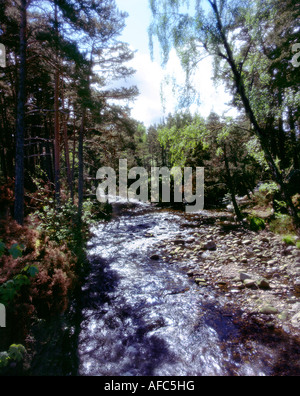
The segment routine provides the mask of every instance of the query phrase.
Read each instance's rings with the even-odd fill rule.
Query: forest
[[[0,189],[0,308],[5,307],[7,327],[0,328],[0,373],[21,372],[35,354],[34,329],[43,332],[69,310],[70,302],[81,287],[90,268],[86,257],[86,245],[90,238],[90,226],[111,220],[113,208],[108,204],[100,204],[96,197],[96,171],[103,166],[118,169],[118,160],[127,158],[129,167],[144,167],[149,173],[152,167],[205,167],[205,210],[231,210],[237,223],[254,231],[269,230],[287,243],[300,249],[300,24],[300,3],[296,0],[209,0],[205,1],[149,0],[152,18],[149,30],[150,53],[156,42],[160,45],[163,64],[167,64],[171,50],[175,49],[186,76],[185,85],[176,90],[178,109],[149,127],[131,117],[130,103],[139,100],[139,87],[126,84],[126,80],[135,74],[135,70],[128,65],[135,55],[129,44],[119,39],[126,25],[127,14],[119,10],[114,0],[0,0]],[[194,77],[198,65],[207,55],[213,58],[215,84],[224,84],[231,97],[230,107],[237,109],[237,117],[230,117],[212,112],[207,118],[190,110],[199,95]],[[166,206],[181,211],[181,207],[171,202]]]

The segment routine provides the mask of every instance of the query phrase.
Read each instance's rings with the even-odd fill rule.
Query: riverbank
[[[157,257],[171,264],[179,266],[202,288],[212,288],[228,298],[232,305],[232,309],[242,310],[245,321],[249,318],[266,328],[280,330],[292,336],[300,337],[300,250],[283,242],[282,237],[267,230],[255,232],[243,228],[232,222],[228,221],[230,214],[219,212],[203,212],[204,216],[194,215],[182,215],[185,219],[185,223],[181,225],[181,231],[174,239],[170,239],[157,245]]]

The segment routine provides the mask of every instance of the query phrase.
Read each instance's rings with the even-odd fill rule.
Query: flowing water
[[[183,217],[179,213],[161,210],[147,210],[142,206],[119,216],[107,224],[102,224],[94,229],[94,236],[88,246],[91,271],[83,290],[83,301],[82,316],[78,344],[79,367],[78,374],[82,376],[224,376],[231,375],[252,376],[272,374],[272,363],[276,352],[270,346],[253,340],[243,343],[241,335],[241,329],[232,316],[226,314],[226,298],[218,296],[212,289],[201,289],[177,266],[169,264],[163,260],[151,260],[151,256],[157,252],[156,243],[179,235]]]

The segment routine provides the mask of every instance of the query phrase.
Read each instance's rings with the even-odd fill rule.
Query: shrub
[[[43,232],[37,230],[36,224],[29,221],[22,227],[11,220],[1,222],[0,261],[0,302],[6,306],[9,319],[7,329],[4,329],[6,335],[0,339],[0,351],[16,340],[24,340],[34,317],[46,319],[64,312],[68,305],[69,298],[76,281],[76,270],[77,258],[70,250],[66,244],[54,242]]]
[[[300,210],[300,194],[297,194],[293,196],[292,199],[293,203],[298,210]]]
[[[289,215],[277,213],[275,219],[270,222],[270,228],[271,232],[272,232],[283,235],[288,235],[293,234],[296,232],[293,220]]]
[[[15,362],[21,362],[24,358],[24,356],[26,352],[26,350],[24,346],[20,344],[13,344],[9,347],[8,351],[2,352],[0,354],[0,369],[2,369],[8,366],[10,362],[14,361]]]
[[[294,246],[296,245],[295,240],[295,236],[289,235],[287,235],[282,238],[283,242],[290,246]]]
[[[266,182],[262,184],[261,184],[254,194],[253,197],[255,204],[261,207],[272,206],[274,197],[279,190],[278,185],[274,182]]]
[[[250,229],[253,231],[258,231],[262,230],[266,228],[266,225],[264,220],[258,217],[252,216],[249,218],[250,222]]]

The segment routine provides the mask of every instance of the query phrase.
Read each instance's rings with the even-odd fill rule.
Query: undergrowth
[[[93,203],[88,200],[84,202],[81,222],[78,224],[77,207],[69,200],[62,200],[59,209],[55,208],[54,202],[40,189],[38,202],[33,213],[27,217],[23,227],[8,217],[0,222],[0,304],[4,304],[6,311],[6,328],[0,328],[0,373],[10,365],[16,362],[12,353],[16,344],[22,351],[22,356],[26,353],[28,338],[32,326],[42,320],[51,320],[66,311],[73,293],[80,284],[83,275],[87,269],[85,257],[85,246],[89,236],[89,229],[94,220]],[[41,197],[45,197],[42,203]],[[24,345],[24,350],[20,347]]]

